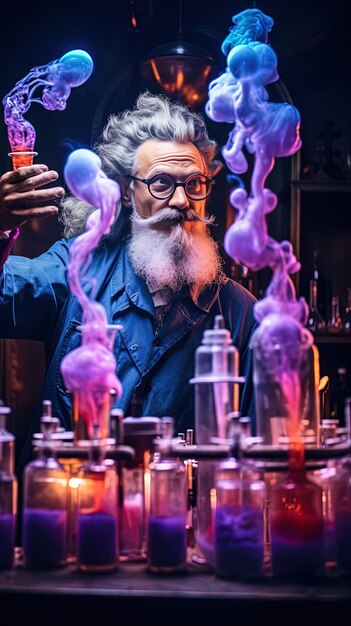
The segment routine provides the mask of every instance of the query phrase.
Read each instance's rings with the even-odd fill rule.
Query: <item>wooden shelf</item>
[[[293,188],[308,192],[338,192],[351,193],[351,181],[347,180],[342,180],[338,181],[330,180],[302,179],[297,180],[292,180],[291,184]]]
[[[335,335],[331,334],[327,335],[314,335],[314,339],[316,344],[351,344],[351,336],[349,335]]]

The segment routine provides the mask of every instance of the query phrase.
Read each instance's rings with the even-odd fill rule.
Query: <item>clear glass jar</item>
[[[24,563],[28,569],[55,569],[66,563],[67,516],[68,476],[61,464],[56,460],[55,447],[55,442],[51,440],[50,436],[56,426],[56,418],[42,418],[48,427],[48,431],[44,433],[43,439],[35,442],[35,459],[28,463],[24,470],[23,512],[23,525],[22,536]]]
[[[101,442],[92,440],[84,444],[89,447],[90,459],[81,468],[78,475],[79,482],[78,487],[77,540],[77,561],[79,569],[83,572],[106,572],[114,570],[117,566],[118,554],[117,498],[118,486],[116,466],[113,460],[105,458]]]
[[[263,438],[263,445],[279,445],[280,438],[291,435],[290,425],[292,419],[297,420],[304,425],[309,437],[314,436],[314,445],[319,446],[320,430],[320,402],[318,388],[320,378],[319,365],[319,353],[317,348],[313,343],[313,337],[309,331],[292,318],[286,315],[273,314],[266,317],[255,332],[252,343],[253,351],[253,375],[256,411],[256,434]],[[301,390],[299,396],[295,393],[297,389]],[[295,399],[295,405],[292,405],[291,399]]]
[[[155,458],[150,466],[151,490],[150,511],[147,538],[148,565],[151,572],[158,573],[169,573],[182,570],[186,567],[187,553],[187,532],[186,528],[187,514],[187,474],[185,464],[176,459],[168,458],[166,446],[155,453]]]
[[[8,416],[11,412],[11,408],[0,405],[0,570],[9,569],[13,566],[14,560],[14,550],[16,535],[17,501],[17,494],[18,486],[17,479],[14,472],[14,462],[15,440],[15,436],[6,429],[6,421]]]
[[[264,515],[266,495],[265,483],[261,480],[253,470],[238,462],[234,457],[219,464],[216,474],[215,486],[216,490],[215,537],[215,573],[217,577],[239,579],[263,577],[264,553]]]

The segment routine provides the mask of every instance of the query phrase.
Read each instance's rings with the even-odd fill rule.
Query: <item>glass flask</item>
[[[351,458],[349,455],[337,463],[337,470],[332,485],[332,498],[334,513],[335,533],[335,537],[337,561],[337,570],[342,575],[351,576]]]
[[[185,570],[187,555],[187,532],[186,528],[187,514],[187,474],[185,465],[177,459],[170,457],[168,453],[173,429],[173,420],[169,418],[162,418],[165,426],[165,436],[158,441],[154,459],[150,466],[151,488],[150,514],[148,525],[147,542],[148,564],[150,571],[156,573],[168,573]]]
[[[12,412],[10,408],[0,404],[0,570],[9,569],[13,566],[14,560],[14,550],[16,535],[17,497],[18,483],[14,471],[15,436],[7,430],[7,417]]]
[[[263,576],[264,555],[264,514],[266,495],[266,489],[265,484],[254,471],[237,458],[233,457],[220,463],[216,473],[215,486],[216,492],[215,535],[215,576],[222,578],[229,578],[240,579],[255,578]]]
[[[118,554],[117,498],[118,486],[116,466],[113,460],[105,458],[104,450],[100,440],[92,440],[85,443],[89,450],[89,459],[81,468],[78,474],[78,500],[77,523],[77,561],[79,569],[83,572],[106,572],[114,570],[117,566]]]
[[[316,334],[320,333],[326,330],[326,323],[319,310],[318,305],[318,281],[314,279],[309,281],[309,310],[307,322],[307,326],[310,331]]]
[[[146,545],[146,532],[150,508],[150,472],[149,468],[151,457],[155,449],[155,438],[161,435],[161,419],[156,417],[134,417],[128,416],[123,421],[123,443],[135,449],[135,456],[133,460],[123,461],[121,471],[121,493],[119,529],[120,560],[129,561],[147,560]]]
[[[52,439],[52,435],[57,426],[58,418],[42,417],[41,421],[42,439],[34,442],[36,458],[24,467],[23,516],[23,527],[22,536],[24,563],[28,569],[54,569],[63,565],[66,559],[67,515],[68,475],[56,458],[55,448],[56,442]]]
[[[322,575],[324,571],[324,536],[323,521],[322,488],[307,478],[305,470],[304,455],[304,446],[302,438],[290,439],[288,455],[288,471],[286,476],[272,487],[270,509],[270,530],[272,571],[273,577],[293,579],[297,580],[314,578]]]
[[[286,315],[267,316],[254,333],[252,344],[253,352],[253,376],[256,411],[256,435],[262,437],[264,445],[279,445],[279,440],[290,435],[291,418],[297,416],[300,422],[308,433],[310,443],[313,437],[313,445],[319,446],[320,430],[320,401],[318,389],[320,377],[318,348],[313,344],[313,335],[292,318]],[[274,318],[271,324],[268,317]],[[299,389],[299,396],[295,393]]]
[[[234,412],[238,413],[239,403],[239,383],[244,382],[244,378],[239,377],[239,354],[237,349],[233,344],[229,330],[225,329],[223,316],[219,315],[215,317],[214,328],[204,331],[202,342],[195,352],[195,377],[189,381],[195,385],[195,443],[200,445],[213,443],[214,438],[224,439],[226,435],[227,422],[228,416]],[[217,461],[199,460],[197,470],[197,505],[195,537],[196,543],[206,560],[213,565],[214,561],[214,504],[215,500],[214,477]]]

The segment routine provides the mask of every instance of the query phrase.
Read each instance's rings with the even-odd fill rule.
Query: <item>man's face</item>
[[[136,152],[136,170],[135,175],[139,178],[149,179],[156,174],[170,174],[176,182],[183,182],[192,174],[208,174],[203,157],[198,150],[191,142],[183,143],[150,139],[143,143]],[[147,184],[134,180],[134,188],[133,192],[136,209],[139,215],[144,218],[152,217],[162,209],[169,208],[181,211],[191,208],[202,218],[205,214],[206,200],[193,200],[188,198],[183,187],[177,186],[171,198],[159,200],[150,195]],[[187,230],[193,230],[197,228],[197,223],[184,221],[182,225]]]

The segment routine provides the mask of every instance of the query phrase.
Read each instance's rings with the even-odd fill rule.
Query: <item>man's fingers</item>
[[[29,166],[21,167],[15,170],[9,171],[1,176],[1,181],[8,183],[17,183],[29,177],[32,177],[48,171],[48,167],[44,164],[36,164]]]
[[[11,207],[25,207],[29,204],[38,204],[42,202],[52,201],[52,200],[61,198],[64,195],[65,191],[62,187],[55,187],[53,188],[40,190],[32,189],[26,192],[17,192],[9,193],[6,197],[6,206],[8,210],[11,210]]]
[[[25,220],[34,218],[45,217],[53,216],[58,214],[58,208],[54,206],[43,206],[45,207],[26,208],[19,211],[12,211],[12,218],[19,218],[19,220]]]

